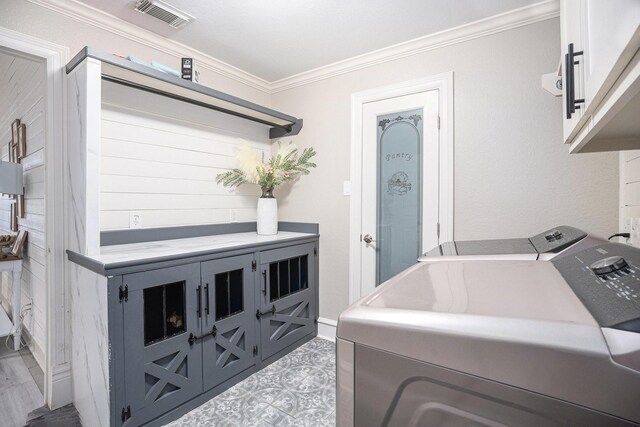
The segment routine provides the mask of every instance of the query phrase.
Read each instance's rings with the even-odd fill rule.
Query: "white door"
[[[366,295],[378,285],[415,263],[418,256],[438,244],[439,186],[439,132],[438,128],[439,96],[438,89],[363,104],[362,117],[362,166],[361,273],[361,295]]]

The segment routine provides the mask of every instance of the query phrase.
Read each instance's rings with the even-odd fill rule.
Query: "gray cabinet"
[[[204,390],[208,390],[244,371],[254,365],[257,352],[255,337],[255,304],[254,291],[255,273],[252,267],[254,260],[253,254],[244,255],[201,263],[204,304],[203,335],[202,341]]]
[[[111,404],[117,426],[161,425],[185,413],[315,336],[317,332],[317,240],[307,243],[291,245],[277,244],[258,250],[231,251],[210,257],[195,257],[179,261],[182,265],[150,264],[142,266],[143,271],[111,277],[110,282],[119,286],[110,301],[113,366]]]
[[[124,319],[125,401],[127,406],[122,409],[121,419],[128,426],[137,426],[193,398],[202,392],[202,350],[199,344],[189,345],[190,334],[200,334],[201,322],[197,315],[198,293],[200,282],[200,265],[196,263],[123,276],[124,294],[122,299]]]
[[[314,253],[317,247],[313,244],[306,244],[260,252],[260,264],[262,280],[262,289],[257,298],[261,305],[255,314],[260,322],[260,336],[262,360],[265,360],[314,331],[316,326],[316,261]]]

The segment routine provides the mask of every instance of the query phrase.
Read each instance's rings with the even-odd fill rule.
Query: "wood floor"
[[[25,425],[29,413],[34,410],[43,406],[44,402],[43,396],[36,383],[34,376],[38,379],[41,372],[28,352],[22,351],[25,356],[18,352],[6,348],[4,336],[0,340],[0,427],[21,427]]]

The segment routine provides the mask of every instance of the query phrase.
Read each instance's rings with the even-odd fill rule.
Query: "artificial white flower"
[[[282,156],[283,157],[284,157],[291,152],[298,149],[297,145],[292,141],[290,141],[286,144],[281,144],[281,142],[278,142],[278,150],[277,154]]]
[[[238,148],[236,156],[238,161],[238,167],[245,175],[248,182],[255,183],[259,180],[257,169],[257,167],[262,165],[255,150],[246,142]]]

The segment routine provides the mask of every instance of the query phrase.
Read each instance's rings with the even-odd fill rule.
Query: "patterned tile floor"
[[[167,426],[176,427],[213,426],[218,427],[260,427],[277,426],[316,427],[335,426],[335,344],[321,338],[316,338],[253,375]]]

